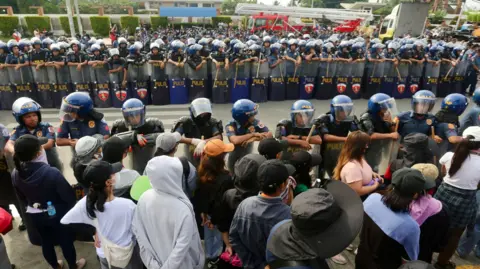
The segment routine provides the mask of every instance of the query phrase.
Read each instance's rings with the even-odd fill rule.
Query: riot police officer
[[[348,136],[348,133],[358,130],[357,122],[353,114],[354,105],[350,97],[343,95],[337,95],[331,100],[330,111],[316,119],[316,125],[319,126],[319,131],[322,138],[322,149],[321,149],[324,162],[324,167],[325,171],[331,178],[341,149]]]
[[[12,108],[12,113],[19,125],[15,127],[5,148],[6,151],[13,155],[14,153],[14,145],[16,140],[21,136],[27,134],[31,134],[37,136],[41,142],[46,153],[48,162],[52,167],[55,167],[61,171],[63,166],[60,160],[55,147],[55,132],[54,128],[50,123],[42,122],[41,113],[41,106],[35,101],[27,97],[21,97],[14,102]]]
[[[411,61],[421,65],[422,64],[423,64],[425,60],[425,56],[424,43],[421,41],[416,41],[414,44],[412,53]]]
[[[370,98],[368,102],[368,108],[366,112],[361,115],[359,121],[358,126],[360,130],[370,135],[372,140],[377,140],[390,139],[397,140],[399,136],[398,132],[394,131],[394,125],[392,124],[397,112],[396,104],[395,99],[386,94],[382,93],[377,93]]]
[[[82,67],[87,65],[88,61],[88,55],[84,52],[81,50],[80,43],[78,40],[71,40],[70,45],[71,50],[67,55],[67,65],[70,66],[77,66],[77,70],[80,71]]]
[[[20,52],[17,42],[13,40],[9,40],[7,44],[8,50],[10,51],[10,55],[9,53],[6,58],[5,65],[7,67],[15,67],[16,70],[18,70],[22,67],[27,66],[30,64],[28,57],[29,56],[24,55],[24,53]]]
[[[270,36],[264,36],[263,39],[263,44],[262,51],[261,51],[265,57],[268,57],[271,53],[270,47],[272,43],[272,40]]]
[[[31,61],[31,65],[36,67],[37,70],[43,66],[44,65],[47,58],[48,51],[45,49],[41,49],[42,44],[41,40],[39,38],[33,37],[35,38],[32,38],[33,49],[31,51],[29,56]]]
[[[240,99],[233,104],[232,111],[232,115],[233,119],[226,124],[226,134],[230,142],[235,145],[235,150],[228,155],[228,168],[233,174],[235,162],[247,154],[252,152],[253,148],[253,141],[260,141],[265,138],[271,138],[272,134],[267,127],[259,120],[255,117],[258,113],[258,105],[247,99]]]
[[[182,42],[178,40],[175,40],[171,43],[172,51],[168,60],[168,62],[180,68],[184,66],[185,59],[183,49],[185,46],[186,45]]]
[[[475,104],[475,106],[471,109],[469,111],[461,120],[460,123],[461,128],[459,133],[461,134],[467,128],[471,126],[480,126],[480,88],[478,88],[473,92],[472,99],[472,100]]]
[[[112,124],[111,135],[119,136],[128,145],[132,146],[132,153],[133,169],[142,174],[148,161],[154,156],[155,150],[155,142],[156,138],[159,134],[164,132],[164,127],[162,122],[156,118],[146,118],[146,107],[141,100],[135,98],[131,98],[124,103],[122,107],[123,120],[117,120]]]
[[[441,155],[447,152],[454,149],[453,145],[461,142],[463,138],[459,134],[458,130],[460,126],[459,119],[460,115],[464,112],[468,105],[468,99],[464,95],[456,93],[447,95],[442,101],[441,108],[435,115],[436,121],[437,121],[436,128],[436,133],[443,141],[439,144]]]
[[[221,65],[225,65],[225,70],[228,71],[229,67],[229,61],[228,56],[225,52],[226,44],[222,41],[220,41],[214,44],[214,51],[216,51],[211,54],[212,60],[212,62],[215,63],[217,70],[220,69]]]
[[[336,57],[335,57],[337,61],[347,62],[351,62],[352,60],[348,46],[349,45],[348,41],[343,41],[339,44],[338,49],[339,49],[336,54]]]
[[[105,54],[101,51],[101,47],[97,44],[93,44],[91,47],[91,50],[92,54],[89,59],[88,64],[94,67],[97,65],[102,65],[106,63],[107,59],[107,55]]]
[[[129,52],[128,51],[128,43],[126,39],[122,37],[121,36],[118,40],[119,45],[118,48],[120,57],[124,58],[128,56]]]
[[[60,114],[61,124],[57,132],[57,146],[70,146],[74,148],[78,139],[84,136],[93,136],[97,134],[101,135],[105,139],[109,138],[110,132],[109,127],[103,119],[103,114],[93,108],[93,101],[87,93],[81,92],[74,92],[65,97],[60,108]]]
[[[201,51],[203,48],[200,44],[195,44],[188,48],[188,58],[186,62],[192,69],[196,71],[200,69],[205,65],[207,64],[207,60],[203,59],[202,60]]]
[[[292,39],[288,41],[289,48],[288,46],[288,48],[283,56],[283,58],[284,60],[293,62],[295,66],[299,66],[301,63],[301,58],[299,53],[297,50],[298,42],[296,39]]]
[[[121,57],[119,50],[120,49],[111,49],[109,53],[111,57],[107,59],[108,68],[109,70],[109,74],[121,72],[123,72],[122,85],[125,86],[127,82],[127,72],[125,72],[125,69],[127,64],[125,59]]]
[[[212,107],[208,98],[198,98],[193,100],[189,108],[190,113],[190,117],[182,117],[175,122],[171,132],[178,132],[183,136],[179,143],[185,143],[186,149],[186,155],[190,162],[196,166],[198,166],[200,157],[206,142],[211,139],[222,139],[223,128],[222,121],[212,117]]]
[[[163,44],[163,41],[160,40],[156,40],[156,41],[151,43],[150,46],[150,51],[147,55],[147,59],[149,64],[157,63],[159,64],[161,69],[164,69],[165,67],[165,56],[160,50],[160,46],[158,42],[159,41]]]
[[[2,41],[0,41],[0,69],[4,68],[3,67],[3,64],[5,64],[8,53],[8,49],[7,44]]]
[[[309,144],[321,145],[322,141],[317,128],[314,128],[309,139],[309,135],[312,127],[315,110],[314,106],[308,100],[298,100],[291,106],[290,119],[282,119],[277,125],[275,136],[277,139],[286,140],[292,151],[299,149],[309,150],[313,147]]]
[[[397,116],[398,132],[402,138],[411,133],[421,133],[429,136],[434,134],[432,132],[436,126],[436,121],[435,116],[429,113],[433,108],[435,104],[436,97],[433,93],[427,90],[420,90],[413,95],[411,100],[412,110],[410,111],[402,112]],[[443,140],[435,134],[435,139],[438,144]]]

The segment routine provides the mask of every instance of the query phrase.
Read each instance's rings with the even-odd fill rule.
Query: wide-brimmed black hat
[[[360,198],[351,187],[340,181],[329,181],[324,185],[324,189],[320,188],[314,188],[302,193],[296,197],[292,203],[291,212],[292,220],[287,221],[275,230],[268,242],[267,247],[270,252],[277,257],[284,260],[308,260],[316,258],[326,259],[333,256],[343,251],[355,238],[359,233],[362,227],[364,210],[362,202]]]

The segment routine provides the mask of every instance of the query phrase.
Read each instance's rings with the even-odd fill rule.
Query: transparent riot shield
[[[352,62],[351,66],[352,64],[350,79],[350,87],[347,88],[347,95],[351,97],[353,99],[358,99],[361,97],[362,89],[362,83],[365,65],[365,61],[361,61],[359,62]]]
[[[111,98],[112,94],[110,88],[109,82],[110,82],[108,64],[98,64],[98,65],[90,67],[91,75],[93,82],[94,104],[95,102],[96,107],[103,108],[107,108],[112,106],[112,100]]]
[[[228,103],[230,100],[230,88],[228,83],[230,76],[229,70],[225,70],[226,67],[224,62],[219,63],[219,68],[216,68],[216,64],[213,64],[213,72],[212,76],[213,80],[212,85],[212,99],[213,103]]]
[[[251,73],[253,69],[254,69],[252,63],[248,61],[249,62],[230,64],[229,70],[229,74],[230,80],[229,79],[230,91],[230,102],[234,104],[237,100],[244,99],[250,99],[250,95]]]
[[[287,74],[287,76],[285,80],[285,90],[286,92],[285,96],[287,100],[295,100],[299,99],[300,93],[300,79],[303,75],[303,70],[301,65],[299,65],[294,67],[294,72],[289,74]]]
[[[38,98],[37,99],[41,106],[45,108],[52,108],[54,107],[54,103],[52,98],[53,90],[52,84],[49,81],[48,72],[47,67],[41,67],[37,69],[35,66],[31,66],[31,71],[33,74],[38,94]]]
[[[412,63],[409,68],[408,88],[411,95],[415,94],[419,89],[420,91],[422,72],[423,74],[423,69],[424,65],[422,64]]]
[[[109,73],[110,88],[110,92],[112,95],[112,103],[113,107],[120,108],[121,108],[124,102],[129,99],[131,95],[129,92],[127,87],[127,83],[124,83],[124,70],[122,67],[121,71]],[[113,64],[112,66],[112,70],[117,69],[122,65],[118,64]]]
[[[166,65],[164,62],[162,66],[162,64],[158,63],[151,63],[150,66],[151,73],[150,74],[150,79],[151,99],[153,105],[164,105],[169,104],[170,100],[168,86],[168,78],[165,67]]]
[[[465,92],[466,87],[463,86],[466,85],[465,80],[469,63],[466,59],[465,61],[458,61],[453,71],[452,90],[452,92],[457,93],[464,94]]]
[[[392,93],[392,97],[396,98],[394,99],[399,99],[410,98],[412,95],[408,88],[409,63],[400,63],[397,68],[396,66],[395,68],[397,73],[397,80],[396,87]]]
[[[178,66],[167,62],[166,66],[166,70],[168,77],[169,86],[170,104],[187,104],[189,99],[188,90],[185,77],[185,68],[188,68],[182,64]]]
[[[142,64],[131,64],[128,71],[128,86],[133,98],[136,98],[142,101],[145,106],[149,103],[149,96],[150,96],[149,92],[148,71],[148,63],[144,63]],[[133,73],[133,75],[130,74]]]
[[[345,62],[339,61],[338,63],[337,61],[337,66],[335,75],[336,79],[335,78],[336,84],[336,94],[334,95],[341,94],[348,94],[348,92],[351,92],[351,89],[347,89],[352,85],[349,82],[350,75],[352,67],[352,64],[349,62]]]
[[[72,91],[87,92],[90,94],[90,88],[89,83],[90,77],[89,70],[90,69],[85,66],[79,70],[78,71],[77,66],[68,66],[69,68],[72,84]]]
[[[384,77],[385,67],[385,62],[372,62],[371,64],[371,68],[367,70],[367,78],[366,89],[365,89],[363,97],[366,99],[370,98],[373,95],[379,92],[381,92],[382,82],[382,78]]]
[[[251,75],[252,73],[252,83],[251,88],[250,97],[252,101],[257,103],[266,102],[268,97],[269,76],[270,70],[269,65],[267,61],[260,63],[256,61],[252,63]]]
[[[33,91],[32,86],[30,83],[25,81],[24,77],[29,77],[31,72],[30,67],[24,66],[26,67],[22,67],[16,71],[15,67],[8,67],[8,72],[11,85],[13,85],[15,89],[15,94],[14,99],[16,99],[20,97],[29,97],[33,99],[37,99],[33,95]]]
[[[440,64],[433,63],[427,62],[425,66],[424,87],[424,89],[429,90],[435,94],[436,96],[437,94],[437,89],[439,77],[440,69]]]
[[[196,70],[188,65],[186,65],[187,78],[188,97],[190,102],[197,98],[206,97],[207,91],[207,65],[203,64],[199,70]]]
[[[302,64],[302,69],[301,67],[302,72],[300,78],[299,95],[299,99],[311,99],[314,95],[316,79],[318,71],[318,62],[314,61],[303,61]]]
[[[400,138],[399,140],[384,139],[382,140],[372,140],[366,153],[365,158],[367,162],[372,168],[372,170],[381,175],[384,175],[386,170],[392,161],[396,159],[398,151]]]
[[[393,65],[395,64],[391,61],[386,60],[384,63],[384,75],[382,79],[381,78],[381,83],[380,92],[386,94],[390,96],[393,96],[393,94],[396,90],[398,77],[397,69],[399,69]]]
[[[449,94],[452,93],[452,86],[451,82],[453,81],[453,76],[455,67],[453,66],[449,63],[444,63],[442,62],[440,66],[439,77],[439,83],[437,89],[437,97],[445,97]]]
[[[15,100],[15,95],[14,86],[10,83],[8,68],[4,67],[5,68],[0,68],[0,106],[2,110],[11,110],[12,108],[13,103]]]
[[[330,143],[330,142],[322,145],[322,154],[324,169],[327,174],[329,178],[333,178],[333,171],[335,167],[342,148],[344,144],[343,142],[334,142]]]
[[[319,70],[317,78],[317,87],[315,95],[315,98],[321,100],[327,100],[333,98],[336,94],[337,90],[336,87],[336,83],[334,83],[334,80],[337,64],[335,61],[321,61],[319,65]]]
[[[290,64],[292,62],[285,60],[283,62],[277,65],[273,68],[270,68],[270,75],[269,92],[269,96],[270,100],[275,101],[281,101],[285,100],[286,94],[286,66]]]

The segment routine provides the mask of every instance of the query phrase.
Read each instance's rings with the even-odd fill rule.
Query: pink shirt
[[[342,182],[347,183],[353,183],[361,180],[364,186],[369,184],[372,179],[372,169],[363,158],[361,163],[355,160],[348,162],[342,169],[340,175]]]

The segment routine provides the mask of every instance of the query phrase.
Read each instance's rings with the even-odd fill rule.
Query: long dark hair
[[[354,131],[348,135],[346,141],[343,146],[340,154],[337,161],[337,164],[334,170],[334,174],[333,178],[341,181],[341,171],[346,164],[351,161],[355,160],[361,163],[362,158],[364,157],[366,148],[370,142],[370,137],[367,133],[360,131]]]
[[[205,183],[213,181],[217,178],[217,176],[223,173],[226,173],[225,167],[225,163],[224,154],[216,156],[207,156],[206,154],[202,156],[198,169],[198,177],[201,183]]]
[[[396,191],[395,190],[393,185],[390,185],[387,189],[386,193],[382,198],[383,203],[394,212],[402,212],[409,213],[410,211],[410,205],[414,199],[414,194],[410,197],[402,195],[401,195]]]
[[[473,136],[469,136],[466,138],[462,139],[462,140],[457,146],[452,159],[450,168],[448,172],[448,173],[450,177],[454,175],[460,169],[463,163],[469,155],[470,154],[470,150],[475,150],[480,148],[480,142],[468,140],[474,138]]]
[[[103,183],[95,182],[91,182],[87,196],[86,206],[87,210],[87,212],[90,218],[96,218],[95,210],[98,210],[100,212],[104,212],[105,208],[104,209],[104,205],[106,202],[108,197],[108,193],[105,189],[106,185],[105,183],[106,181],[101,182]]]
[[[41,145],[37,137],[27,134],[18,139],[14,147],[15,153],[13,157],[16,169],[21,177],[24,178],[24,168],[22,163],[28,162],[34,160],[37,156],[37,155],[41,148]]]

